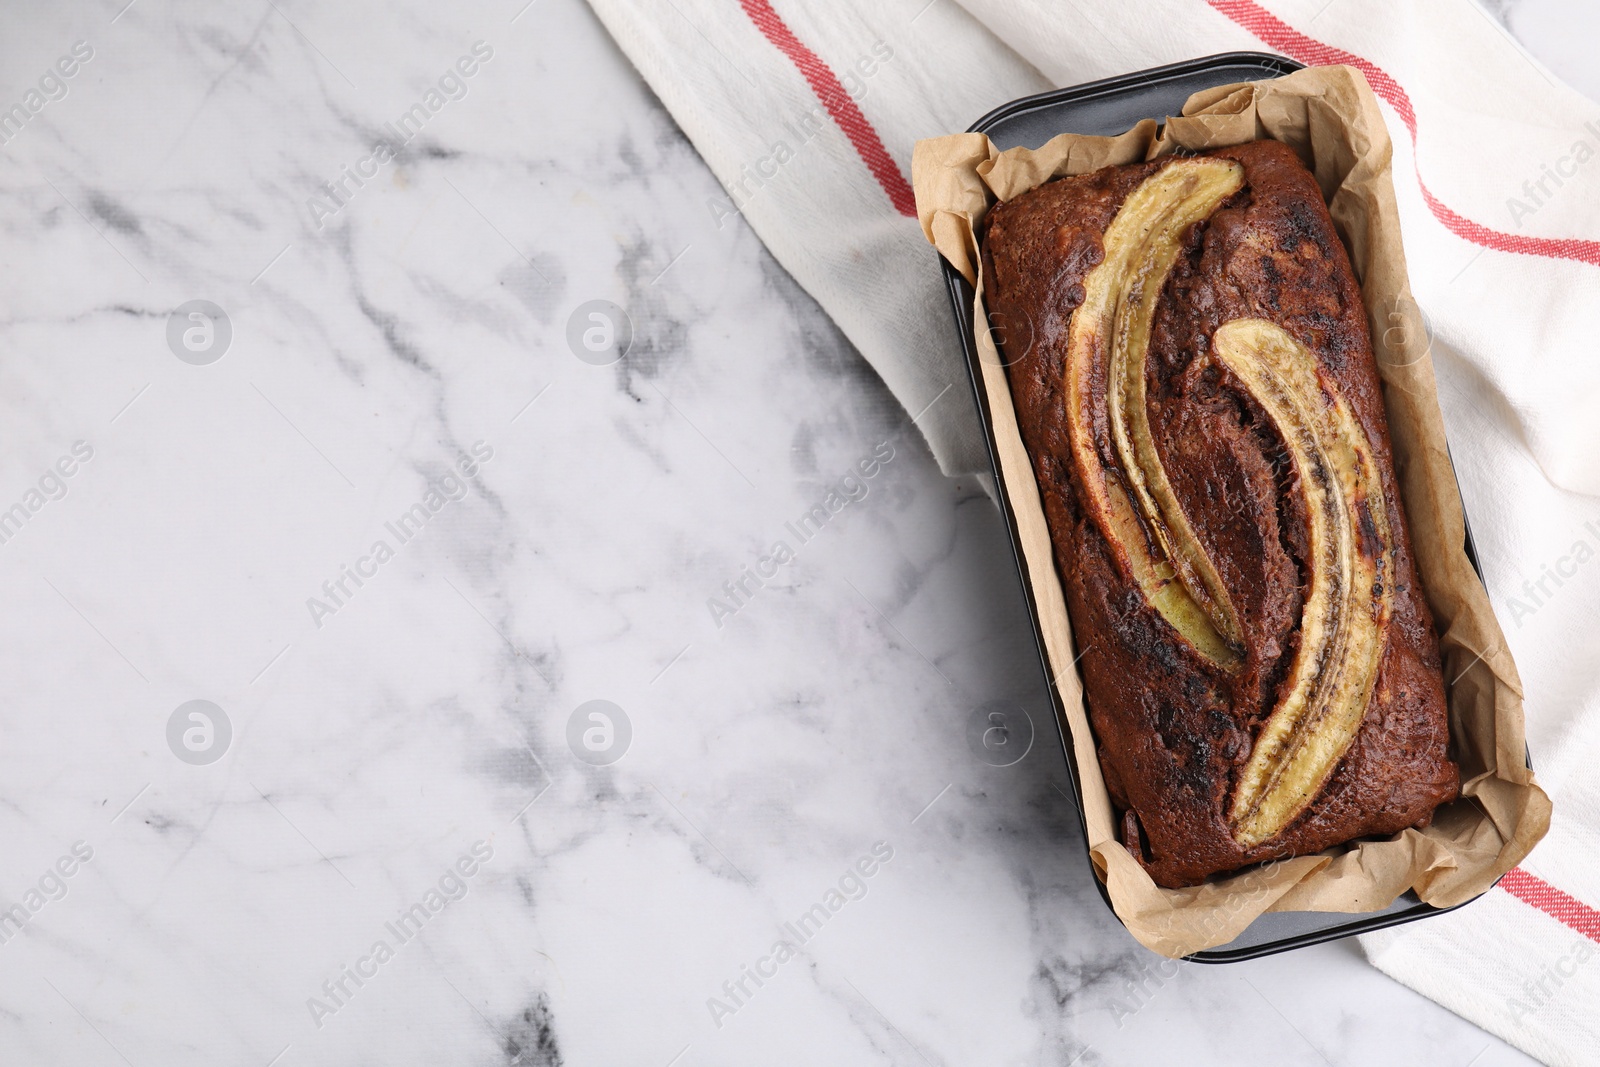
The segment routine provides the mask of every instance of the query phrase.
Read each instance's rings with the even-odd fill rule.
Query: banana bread
[[[992,208],[983,226],[982,249],[987,303],[1039,487],[1068,606],[1102,768],[1126,846],[1161,886],[1182,887],[1251,864],[1427,824],[1437,806],[1458,796],[1436,634],[1412,558],[1361,293],[1316,181],[1291,148],[1261,142],[1057,179]]]

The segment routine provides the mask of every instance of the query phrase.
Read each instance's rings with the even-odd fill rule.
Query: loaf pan
[[[1054,136],[1066,132],[1109,136],[1120,134],[1147,117],[1159,121],[1179,113],[1190,95],[1215,86],[1285,76],[1304,66],[1288,58],[1267,53],[1229,52],[1017,99],[989,112],[968,130],[983,133],[1001,150],[1017,147],[1038,148]],[[1039,653],[1041,672],[1050,697],[1079,820],[1085,864],[1089,858],[1081,789],[1060,694],[1050,678],[1044,636],[1014,513],[1009,504],[986,400],[979,355],[973,343],[972,288],[962,275],[941,257],[940,262],[949,292],[990,457],[1000,503]],[[1197,963],[1226,963],[1256,958],[1422,919],[1451,910],[1430,907],[1409,891],[1383,910],[1355,915],[1317,912],[1271,912],[1261,915],[1232,942],[1185,957]],[[1482,573],[1468,524],[1464,550],[1481,581]],[[1112,907],[1105,885],[1095,876],[1095,884],[1108,909]]]

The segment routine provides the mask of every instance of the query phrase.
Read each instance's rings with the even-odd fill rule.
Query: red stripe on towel
[[[1511,870],[1498,883],[1499,887],[1525,903],[1547,914],[1594,941],[1600,942],[1600,912],[1519,867]]]
[[[1374,91],[1394,108],[1409,131],[1414,150],[1417,142],[1417,118],[1408,94],[1390,75],[1364,58],[1319,41],[1291,27],[1252,0],[1206,0],[1209,5],[1270,46],[1309,66],[1348,65],[1361,70]],[[1431,212],[1448,230],[1467,241],[1495,250],[1573,260],[1600,266],[1600,242],[1573,238],[1543,238],[1499,232],[1464,217],[1436,198],[1422,181],[1419,169],[1417,175],[1421,192]]]
[[[907,217],[916,217],[914,194],[908,182],[884,146],[877,132],[828,66],[796,37],[767,0],[739,0],[743,10],[765,37],[789,58],[810,85],[823,106],[850,141],[865,164],[883,188],[897,211]]]

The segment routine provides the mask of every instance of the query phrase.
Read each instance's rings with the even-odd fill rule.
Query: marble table
[[[1515,1064],[1526,1057],[1380,974],[1347,941],[1226,968],[1171,964],[1136,946],[1097,897],[1082,849],[1002,527],[981,485],[941,476],[905,411],[746,228],[705,212],[716,182],[579,0],[448,4],[113,2],[9,8],[0,37],[0,106],[24,108],[0,129],[0,597],[5,668],[1,775],[0,982],[0,1065],[590,1064],[695,1067],[759,1064]],[[1593,93],[1558,4],[1527,1],[1495,15]],[[969,743],[985,704],[1021,706],[1041,731],[1015,763]]]

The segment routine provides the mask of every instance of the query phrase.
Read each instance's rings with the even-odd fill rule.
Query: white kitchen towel
[[[740,213],[783,265],[820,302],[914,416],[947,473],[987,466],[938,264],[915,219],[908,177],[914,141],[966,129],[981,114],[1017,96],[1224,51],[1272,50],[1312,65],[1344,62],[1362,70],[1381,99],[1394,143],[1397,191],[1414,292],[1430,324],[1446,424],[1487,583],[1524,677],[1530,749],[1556,810],[1549,838],[1487,897],[1454,913],[1364,938],[1370,959],[1388,973],[1552,1064],[1600,1063],[1600,800],[1600,627],[1600,354],[1600,108],[1560,84],[1470,0],[1156,0],[1112,6],[1079,0],[899,0],[866,5],[826,0],[590,0],[599,15],[725,187],[705,208],[719,226]]]

